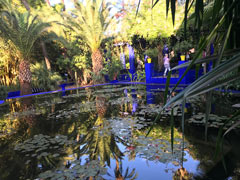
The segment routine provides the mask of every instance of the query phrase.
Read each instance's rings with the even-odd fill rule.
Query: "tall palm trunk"
[[[32,77],[30,69],[30,63],[28,61],[24,60],[22,60],[19,65],[19,75],[20,89],[21,95],[31,94],[32,93],[31,86],[31,77]]]
[[[101,53],[99,49],[98,49],[94,51],[93,50],[91,57],[92,59],[93,71],[96,76],[99,76],[100,71],[103,69],[103,58]],[[101,78],[101,81],[103,81],[103,78]]]
[[[41,45],[44,57],[47,69],[50,70],[51,70],[51,66],[47,53],[46,47],[44,42],[42,41],[41,40]]]
[[[157,49],[158,47],[158,69],[160,72],[163,66],[163,62],[164,64],[163,60],[162,49],[161,45],[158,45]]]

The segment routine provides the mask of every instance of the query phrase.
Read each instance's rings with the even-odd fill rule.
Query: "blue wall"
[[[152,63],[145,63],[146,82],[147,83],[154,83],[165,84],[167,79],[168,78],[160,77],[155,77],[154,74],[154,64]],[[186,77],[185,75],[180,83],[181,84],[191,84],[194,80],[195,82],[196,76],[195,69],[190,69],[186,75]],[[171,77],[170,82],[170,84],[176,84],[181,77],[184,73],[187,68],[188,67],[185,67],[178,70],[179,73],[177,74],[180,76],[176,77]],[[200,77],[202,74],[202,68],[200,68],[199,72],[198,72]],[[185,61],[179,61],[178,63],[179,65],[187,62]]]

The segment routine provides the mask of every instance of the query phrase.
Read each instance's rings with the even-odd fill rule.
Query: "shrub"
[[[35,87],[42,88],[46,90],[52,90],[56,89],[59,84],[63,81],[61,76],[57,73],[55,72],[51,72],[47,70],[44,64],[40,63],[36,63],[36,64],[31,65],[32,79],[32,86]]]

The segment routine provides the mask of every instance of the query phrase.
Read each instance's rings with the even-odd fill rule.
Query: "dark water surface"
[[[165,111],[158,122],[154,126],[148,137],[145,136],[151,124],[162,106],[164,96],[160,89],[155,89],[141,85],[135,86],[120,86],[115,85],[69,91],[62,98],[62,94],[51,94],[19,99],[9,100],[0,106],[0,180],[53,179],[59,180],[70,179],[105,179],[109,180],[116,179],[162,180],[199,179],[238,179],[240,167],[239,138],[237,129],[226,139],[223,147],[225,163],[227,172],[225,172],[220,156],[214,160],[214,155],[218,130],[216,129],[236,110],[230,106],[226,108],[227,104],[220,108],[216,102],[213,108],[214,112],[210,116],[208,135],[208,141],[205,141],[204,132],[204,116],[203,112],[204,106],[201,97],[189,100],[186,110],[185,131],[183,135],[180,125],[181,113],[181,106],[173,106],[174,126],[171,126],[170,113],[170,108]]]

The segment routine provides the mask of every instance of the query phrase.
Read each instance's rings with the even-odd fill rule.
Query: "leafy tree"
[[[126,15],[123,16],[122,21],[122,27],[123,33],[125,30],[129,37],[132,37],[133,35],[137,35],[141,36],[147,40],[153,39],[159,37],[168,37],[173,34],[174,34],[174,32],[179,26],[183,20],[183,13],[184,9],[182,6],[178,6],[177,10],[176,11],[177,16],[175,26],[168,20],[172,17],[170,15],[166,17],[166,5],[165,1],[161,0],[156,6],[156,7],[152,9],[152,5],[150,1],[142,1],[140,8],[138,12],[137,17],[135,11],[137,7],[136,8],[136,4],[132,6],[131,4],[127,6],[125,6],[125,9]]]
[[[111,19],[109,12],[110,12],[109,3],[106,4],[105,1],[95,0],[87,0],[85,3],[81,2],[75,2],[76,11],[73,11],[71,17],[69,17],[72,26],[77,33],[77,36],[81,37],[82,40],[88,45],[90,49],[92,54],[91,55],[92,60],[93,72],[96,76],[99,76],[101,71],[103,68],[103,59],[102,54],[100,50],[100,46],[105,34],[104,34],[108,27],[110,23]]]

